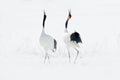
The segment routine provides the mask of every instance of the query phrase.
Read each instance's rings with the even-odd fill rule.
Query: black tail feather
[[[54,49],[57,49],[57,42],[54,38]]]
[[[75,41],[77,43],[82,43],[82,41],[79,33],[77,32],[73,32],[75,33],[72,33],[70,37],[71,41]]]

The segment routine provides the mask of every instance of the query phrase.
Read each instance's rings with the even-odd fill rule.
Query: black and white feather
[[[57,47],[57,43],[56,39],[55,39],[49,35],[47,33],[46,35],[45,28],[45,21],[47,17],[47,16],[44,10],[43,24],[43,28],[40,36],[40,44],[43,48],[45,51],[45,58],[44,63],[48,57],[49,60],[49,54],[48,53],[50,50],[54,52],[56,51]]]
[[[82,43],[82,41],[79,33],[77,32],[75,32],[71,34],[70,37],[71,41],[78,43]]]
[[[79,54],[79,50],[77,49],[81,46],[78,44],[82,43],[82,40],[79,33],[75,31],[76,32],[70,33],[69,33],[67,29],[68,25],[68,21],[71,19],[72,15],[71,16],[71,11],[69,11],[69,14],[67,19],[65,23],[65,33],[64,42],[66,45],[68,51],[69,59],[70,62],[70,56],[71,58],[70,52],[70,48],[74,48],[77,52],[77,53],[76,57],[74,61],[75,63]]]

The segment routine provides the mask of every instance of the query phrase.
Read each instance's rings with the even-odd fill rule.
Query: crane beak
[[[44,15],[46,15],[45,11],[44,10]]]
[[[46,13],[44,9],[44,16],[46,19]]]
[[[72,17],[71,12],[71,10],[69,10],[69,13],[68,18],[71,18]]]
[[[44,15],[46,15],[45,9],[44,11]]]

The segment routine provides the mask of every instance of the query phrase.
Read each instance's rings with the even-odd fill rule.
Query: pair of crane
[[[69,11],[69,14],[67,19],[65,23],[65,32],[64,43],[66,44],[66,48],[68,52],[69,60],[69,62],[71,57],[70,52],[70,48],[72,48],[76,50],[77,54],[74,61],[75,63],[79,54],[79,48],[78,50],[79,46],[80,48],[79,43],[82,43],[82,41],[79,33],[75,31],[76,32],[70,33],[69,33],[67,29],[68,25],[68,21],[71,19],[72,15],[71,16],[71,11]],[[45,12],[44,10],[43,22],[42,26],[43,24],[43,28],[40,36],[40,44],[43,48],[45,50],[45,54],[44,63],[48,57],[48,61],[49,60],[49,56],[48,51],[51,50],[53,52],[55,52],[57,48],[57,43],[56,39],[55,39],[49,35],[45,32],[45,21],[47,17],[46,13]]]

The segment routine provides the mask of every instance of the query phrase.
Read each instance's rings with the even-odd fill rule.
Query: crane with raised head
[[[45,55],[44,62],[45,62],[47,58],[50,62],[49,58],[49,56],[48,52],[50,51],[55,52],[57,48],[57,43],[56,39],[55,39],[49,35],[45,32],[45,23],[47,16],[45,12],[44,10],[43,23],[42,25],[43,27],[40,37],[40,44],[44,50],[45,51]]]
[[[69,62],[71,57],[70,52],[70,48],[72,48],[76,50],[77,54],[74,61],[75,63],[79,54],[79,47],[80,47],[79,43],[82,43],[82,41],[79,33],[75,31],[76,32],[70,33],[69,33],[67,29],[68,27],[68,22],[71,18],[72,17],[71,12],[69,9],[69,14],[67,19],[65,23],[65,32],[64,43],[66,44],[67,52],[68,50]]]

